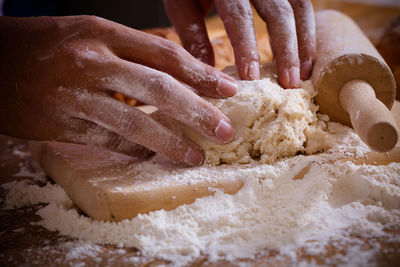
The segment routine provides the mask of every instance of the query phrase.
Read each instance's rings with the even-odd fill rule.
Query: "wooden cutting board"
[[[135,166],[143,160],[108,151],[100,148],[81,145],[53,142],[30,142],[30,149],[34,158],[48,175],[57,183],[61,185],[78,207],[88,215],[94,219],[116,221],[135,217],[139,213],[145,213],[160,209],[171,210],[180,205],[192,203],[197,198],[213,194],[216,189],[222,189],[225,193],[234,194],[243,186],[243,182],[239,180],[221,180],[216,177],[212,183],[207,179],[188,184],[171,181],[166,184],[165,181],[159,181],[156,176],[152,179],[142,179],[142,170],[135,170]]]
[[[144,179],[140,178],[144,170],[135,170],[135,165],[139,164],[141,160],[94,147],[81,145],[52,142],[30,142],[30,149],[33,156],[47,174],[57,183],[62,186],[78,207],[89,216],[96,219],[115,221],[132,218],[139,214],[161,209],[170,210],[184,204],[192,203],[197,198],[213,194],[217,188],[229,194],[233,194],[239,191],[244,185],[243,181],[237,180],[221,179],[221,177],[216,177],[211,181],[207,179],[188,184],[184,184],[174,181],[160,181],[156,177]],[[372,152],[368,154],[366,158],[359,159],[349,158],[342,160],[350,160],[357,164],[367,163],[377,165],[385,165],[391,162],[400,162],[400,143],[389,153],[380,153]],[[392,111],[399,125],[400,123],[400,102],[396,102]],[[297,174],[293,179],[301,179],[310,169],[306,167]]]

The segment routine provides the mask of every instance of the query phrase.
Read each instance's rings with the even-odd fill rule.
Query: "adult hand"
[[[175,162],[187,166],[200,165],[203,159],[203,153],[197,145],[166,128],[143,112],[118,101],[110,96],[116,91],[150,105],[154,105],[164,112],[216,141],[224,143],[230,141],[234,134],[234,130],[230,125],[230,120],[217,109],[197,95],[194,91],[213,97],[228,97],[235,94],[236,86],[232,78],[197,60],[175,43],[100,18],[89,16],[77,16],[75,17],[60,17],[20,18],[0,17],[0,132],[7,135],[33,140],[51,140],[94,145],[134,156],[144,156],[149,154],[150,150],[161,154]]]
[[[206,63],[214,66],[214,57],[212,49],[207,33],[204,21],[204,17],[211,8],[213,1],[224,24],[234,50],[236,65],[241,78],[247,80],[259,79],[260,75],[259,66],[259,56],[255,36],[251,6],[248,0],[234,0],[230,1],[218,0],[164,0],[167,13],[182,41],[184,46],[192,55]],[[316,53],[315,34],[315,23],[312,5],[309,0],[253,0],[254,7],[262,19],[267,23],[270,40],[280,84],[285,88],[299,87],[300,79],[309,79]]]

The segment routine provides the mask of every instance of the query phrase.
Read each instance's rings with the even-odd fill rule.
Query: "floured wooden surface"
[[[184,178],[185,173],[178,174],[180,168],[159,157],[154,159],[154,165],[141,166],[142,160],[133,158],[94,147],[71,144],[66,144],[53,142],[31,143],[30,147],[34,157],[48,175],[65,189],[67,193],[80,209],[93,218],[101,220],[118,220],[134,218],[137,214],[161,209],[170,210],[184,204],[190,204],[197,198],[213,194],[217,188],[234,195],[243,185],[243,180],[224,177],[201,175],[188,179]],[[400,161],[400,151],[398,147],[391,152],[386,154],[371,152],[364,158],[355,158],[351,157],[343,160],[355,161],[357,164],[366,163],[380,165]],[[395,117],[399,118],[399,106],[397,102],[393,110]],[[165,172],[177,172],[175,176],[169,175],[164,179]]]
[[[4,218],[5,220],[2,225],[7,225],[8,229],[14,229],[16,232],[10,231],[5,235],[16,244],[23,244],[21,242],[25,242],[23,247],[14,251],[10,248],[2,251],[7,252],[6,257],[0,256],[0,260],[6,260],[10,263],[11,255],[18,255],[18,253],[24,253],[25,257],[17,257],[12,262],[24,263],[24,258],[34,259],[42,263],[49,263],[53,262],[64,263],[82,263],[84,262],[88,264],[101,261],[104,264],[144,263],[146,260],[142,258],[141,253],[129,247],[102,245],[93,243],[89,241],[77,240],[62,236],[58,237],[39,227],[26,224],[17,223],[11,227],[7,220],[11,221],[19,216],[13,217],[11,211],[3,211]],[[329,244],[324,253],[316,253],[312,251],[299,249],[295,258],[288,257],[273,250],[268,250],[259,255],[253,260],[246,260],[234,261],[252,265],[265,263],[283,265],[295,264],[296,262],[309,263],[311,260],[323,265],[329,262],[338,263],[353,256],[359,257],[361,252],[357,252],[361,243],[364,249],[379,252],[374,256],[381,264],[388,263],[395,264],[399,260],[398,256],[400,251],[400,243],[396,241],[400,236],[398,232],[392,230],[392,238],[362,238],[355,236],[345,242],[334,242]],[[108,229],[111,237],[118,233],[115,229],[124,229],[131,224],[125,221],[117,224],[113,223],[106,226],[106,224],[93,222],[93,226],[89,225],[91,220],[80,214],[81,220],[76,224],[71,224],[71,214],[66,214],[62,216],[56,214],[50,209],[47,216],[58,216],[60,220],[61,226],[63,224],[71,229],[85,227],[88,231],[89,237],[95,235],[96,231],[92,231],[99,227]],[[368,154],[369,161],[378,164],[386,164],[393,161],[393,158],[398,156],[400,151],[396,150],[389,154]],[[311,164],[310,168],[304,168],[294,177],[288,179],[299,181],[298,185],[302,186],[307,185],[307,181],[311,181],[310,170],[315,175],[315,164]],[[352,196],[357,199],[361,192],[365,192],[365,187],[362,182],[360,188],[356,185],[361,181],[356,177],[352,178],[356,178],[354,185],[357,193]],[[32,218],[32,220],[39,220],[33,213],[23,208],[18,211],[25,216],[19,218],[23,222],[22,218]],[[150,233],[154,232],[154,222],[146,220],[147,216],[140,216],[145,223],[146,227]],[[27,160],[29,156],[21,147],[17,150],[13,150],[13,154],[23,157]],[[202,265],[207,260],[207,256],[203,256],[190,264],[194,266]],[[223,261],[218,261],[211,264],[211,266],[219,266],[221,263],[230,266],[235,263]],[[285,193],[277,188],[270,192],[276,195],[271,200],[280,195]],[[248,214],[254,214],[253,207],[253,203],[247,202]],[[166,229],[170,229],[169,220],[163,221],[161,227],[165,224]],[[338,205],[342,205],[345,203],[335,200],[331,204]],[[160,261],[152,259],[152,263],[166,263],[169,261]],[[140,236],[139,232],[134,232],[128,236]],[[30,174],[25,168],[19,175],[24,174]],[[264,185],[263,191],[269,192],[270,188]],[[209,215],[205,213],[201,213],[206,221]],[[268,212],[269,208],[265,209],[268,205],[267,201],[263,212]],[[244,241],[239,238],[231,244]],[[29,234],[33,231],[39,231],[44,233]],[[312,179],[319,182],[324,183],[323,179]],[[168,236],[164,236],[159,240],[163,242]],[[11,244],[6,239],[3,244]],[[179,236],[183,236],[188,233],[182,232]],[[15,238],[19,238],[20,242],[15,242]],[[121,236],[119,240],[122,241],[125,239]],[[219,219],[215,222],[225,222]],[[172,232],[166,231],[172,235],[175,235]],[[289,173],[294,173],[297,171],[289,171]],[[231,233],[234,237],[235,230]],[[192,204],[187,206],[189,210]],[[213,210],[219,206],[213,206]],[[284,209],[279,213],[285,213]],[[194,214],[186,214],[190,217]],[[256,236],[262,233],[256,232]],[[353,201],[351,198],[346,201]],[[208,228],[211,231],[216,229]],[[318,161],[318,157],[313,159]],[[314,186],[309,187],[313,190]],[[305,179],[304,175],[308,175]],[[223,198],[231,198],[227,196]]]
[[[341,262],[364,265],[378,253],[380,247],[368,247],[363,253],[365,240],[373,238],[390,238],[391,243],[397,244],[400,218],[400,157],[400,147],[386,154],[372,153],[353,131],[337,123],[329,123],[328,127],[334,138],[332,150],[316,155],[287,157],[273,164],[260,164],[208,166],[193,168],[180,168],[158,159],[148,160],[141,162],[127,162],[132,169],[126,169],[128,175],[132,173],[139,183],[135,181],[116,185],[113,180],[106,189],[108,197],[97,198],[80,182],[74,188],[74,175],[64,185],[73,200],[78,203],[73,193],[81,190],[80,194],[86,194],[86,202],[100,202],[106,198],[107,203],[117,204],[122,202],[112,192],[133,188],[152,188],[155,184],[176,192],[175,184],[188,185],[186,189],[194,187],[198,181],[213,181],[215,177],[229,177],[228,181],[243,180],[246,185],[233,196],[218,191],[212,196],[199,198],[191,204],[179,206],[172,210],[156,210],[147,214],[141,214],[131,219],[112,223],[91,219],[80,213],[60,186],[47,183],[44,189],[37,186],[27,186],[22,183],[5,185],[10,191],[5,201],[6,207],[16,208],[31,203],[50,203],[37,211],[41,218],[40,225],[63,235],[78,238],[83,245],[92,247],[101,244],[112,244],[124,248],[138,248],[143,256],[129,262],[144,262],[156,259],[162,259],[176,266],[183,266],[196,260],[198,255],[205,254],[210,262],[222,259],[232,262],[247,260],[267,251],[277,250],[283,258],[302,248],[312,255],[325,255],[329,245],[353,248],[340,257],[329,259],[336,263]],[[107,169],[99,172],[89,169],[95,175],[118,172],[112,166],[124,161],[122,157],[102,156],[93,157],[95,161],[109,160],[105,165],[95,164],[94,169]],[[78,155],[73,155],[70,148],[53,155],[69,153],[62,158],[71,161],[78,173],[87,166]],[[152,192],[146,191],[147,195],[137,195],[147,204]],[[291,260],[296,263],[300,258],[296,255]],[[46,165],[42,152],[42,164]],[[364,257],[356,259],[362,252]],[[159,205],[166,205],[160,200]],[[143,181],[151,181],[143,185]]]
[[[145,175],[146,170],[135,168],[142,160],[111,152],[100,148],[70,144],[51,142],[31,142],[30,147],[34,157],[48,175],[63,187],[80,209],[93,218],[101,220],[120,220],[134,217],[138,214],[160,209],[170,210],[180,205],[192,203],[196,198],[206,196],[214,193],[216,189],[221,189],[225,192],[231,194],[235,193],[243,186],[243,182],[239,180],[222,179],[222,177],[214,177],[210,181],[209,177],[199,178],[190,182],[183,180],[164,180],[154,172],[154,176]],[[178,167],[169,163],[161,158],[155,160],[172,170]]]

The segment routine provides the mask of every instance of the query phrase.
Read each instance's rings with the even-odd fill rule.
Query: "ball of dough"
[[[207,139],[192,129],[185,129],[185,136],[199,144],[205,152],[206,164],[217,165],[225,163],[229,164],[238,163],[243,164],[258,160],[262,163],[272,163],[280,158],[295,155],[299,153],[310,154],[330,148],[330,136],[327,131],[328,116],[317,114],[318,107],[313,100],[316,93],[310,81],[303,82],[300,89],[283,89],[277,82],[271,65],[266,65],[261,71],[263,79],[255,81],[237,81],[239,91],[234,97],[223,99],[205,98],[230,118],[236,130],[234,140],[228,144],[217,144]],[[233,74],[231,69],[228,73]]]

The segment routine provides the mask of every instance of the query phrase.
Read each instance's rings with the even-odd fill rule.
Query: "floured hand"
[[[236,64],[241,78],[247,80],[259,79],[260,75],[259,64],[259,57],[254,30],[252,10],[248,0],[235,0],[231,1],[217,0],[164,0],[167,12],[181,39],[184,46],[192,55],[206,63],[214,66],[214,54],[207,33],[204,21],[204,17],[210,10],[214,1],[217,10],[223,21],[234,50]],[[315,23],[312,5],[309,0],[253,0],[254,6],[262,19],[267,22],[274,58],[278,72],[279,82],[284,88],[294,88],[300,86],[300,78],[304,80],[309,79],[316,53],[315,34]]]
[[[160,153],[173,161],[186,166],[200,165],[203,160],[203,153],[197,145],[166,128],[146,114],[111,97],[115,91],[156,107],[215,141],[224,143],[230,141],[234,134],[230,120],[216,108],[201,98],[196,93],[214,97],[229,97],[235,95],[236,87],[232,78],[197,60],[182,48],[171,42],[100,18],[89,16],[77,16],[75,17],[54,17],[22,18],[0,17],[0,56],[2,60],[0,64],[0,133],[16,137],[33,140],[51,140],[95,145],[134,156],[146,156],[152,151]]]

